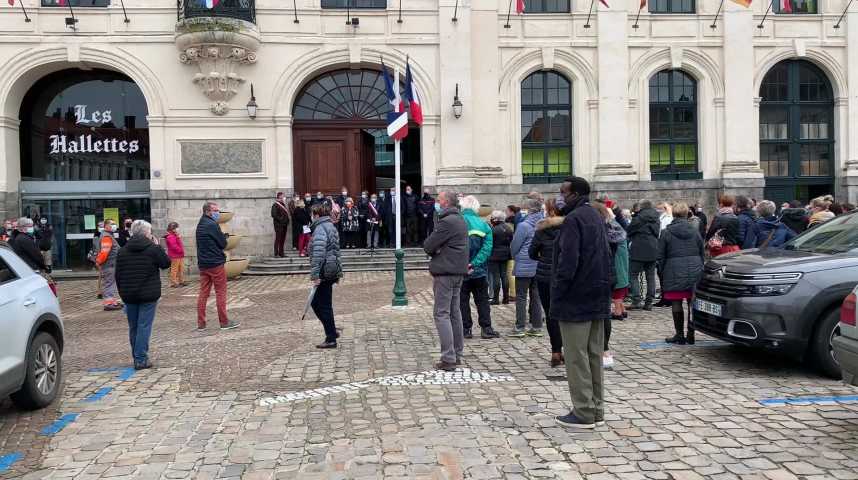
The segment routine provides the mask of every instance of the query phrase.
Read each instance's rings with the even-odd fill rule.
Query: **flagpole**
[[[766,19],[768,14],[771,10],[774,2],[776,0],[771,0],[764,15],[764,16],[761,21],[757,26],[758,29],[763,29],[765,20]]]
[[[723,6],[725,0],[721,0],[718,9],[711,25],[710,26],[711,30],[717,28],[717,20],[719,16]]]
[[[124,0],[120,0],[121,6],[123,11],[124,19],[124,23],[130,23],[130,19],[128,18],[126,8],[124,4]],[[72,0],[68,0],[70,1]]]
[[[31,20],[28,15],[28,14],[24,5],[24,1],[23,0],[19,0],[19,6],[20,4],[22,10],[25,17],[25,22],[29,23]]]
[[[591,0],[591,3],[586,22],[584,26],[584,28],[591,28],[590,21],[591,16],[593,11],[594,3],[595,5],[595,0]]]
[[[506,20],[506,23],[504,24],[504,28],[511,28],[511,26],[509,22],[510,21],[512,2],[514,0],[510,0],[509,3],[508,12]]]
[[[395,233],[396,237],[395,242],[396,249],[395,254],[396,261],[395,266],[395,278],[393,292],[392,307],[404,307],[408,305],[408,301],[406,296],[407,292],[404,275],[404,261],[405,253],[402,249],[402,222],[401,213],[402,207],[401,188],[401,140],[397,139],[395,141],[394,161],[395,169],[395,196],[393,204],[396,216]],[[395,92],[399,92],[399,67],[395,67],[394,71],[393,86]],[[401,101],[394,106],[394,111],[398,113],[402,107]]]
[[[77,20],[74,14],[73,8],[70,0],[67,0],[67,4],[69,8],[71,16],[71,23],[68,22],[69,19],[67,17],[67,26],[69,26],[72,30],[76,31],[76,26]]]
[[[840,28],[840,25],[842,21],[849,9],[849,8],[853,2],[853,0],[850,0],[836,23],[833,28],[838,29]]]
[[[643,5],[644,7],[644,2],[639,3],[639,9],[636,16],[634,25],[632,26],[635,30],[639,28],[639,20],[642,9]]]
[[[300,23],[300,20],[298,18],[297,13],[297,9],[296,0],[293,0],[293,8],[294,18],[293,23],[298,24]]]

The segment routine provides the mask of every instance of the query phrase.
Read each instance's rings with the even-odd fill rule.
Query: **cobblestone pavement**
[[[467,340],[464,367],[454,374],[431,372],[438,350],[431,314],[431,279],[423,272],[407,274],[410,306],[399,311],[390,307],[391,274],[350,274],[335,290],[336,321],[343,330],[339,349],[320,351],[312,346],[322,339],[321,326],[312,314],[300,322],[308,285],[305,277],[251,277],[230,283],[230,315],[243,323],[240,329],[220,332],[211,307],[208,331],[195,332],[196,286],[166,290],[158,311],[152,343],[154,369],[135,373],[130,367],[126,323],[121,313],[100,311],[91,293],[92,282],[67,282],[60,286],[67,333],[65,390],[56,405],[36,413],[16,411],[8,402],[0,403],[0,473],[5,455],[22,454],[1,476],[32,478],[152,478],[343,479],[360,478],[445,479],[544,478],[575,479],[858,479],[858,401],[776,402],[771,399],[857,395],[858,391],[777,356],[735,348],[701,336],[697,346],[669,347],[660,342],[670,330],[669,309],[632,313],[630,320],[614,323],[615,369],[606,373],[607,425],[580,434],[558,427],[552,418],[569,410],[569,394],[561,371],[548,368],[548,338]],[[514,307],[500,305],[492,310],[495,326],[503,333],[513,327]]]

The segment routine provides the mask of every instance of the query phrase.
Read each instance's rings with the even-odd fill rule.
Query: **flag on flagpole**
[[[746,8],[751,6],[752,0],[730,0],[733,2]]]
[[[220,2],[220,0],[205,0],[205,5],[208,9],[212,9],[216,7]]]
[[[385,82],[387,97],[393,108],[393,112],[388,113],[387,118],[388,122],[387,131],[388,136],[395,140],[402,140],[408,135],[408,116],[404,109],[404,104],[399,93],[399,89],[394,87],[398,80],[395,82],[387,68],[382,61],[382,69]]]
[[[57,0],[57,4],[60,6],[62,6],[66,5],[66,0]]]
[[[605,7],[610,8],[606,0],[599,0]]]
[[[8,0],[8,4],[11,6],[14,6],[15,4],[15,0]]]
[[[423,125],[423,116],[421,102],[417,87],[414,83],[410,68],[410,62],[407,62],[406,68],[405,85],[405,90],[406,98],[409,103],[409,108],[412,118],[417,125]]]
[[[524,13],[525,9],[525,1],[523,0],[516,0],[516,14],[520,14]]]
[[[642,9],[647,6],[647,0],[641,0],[640,2],[639,9],[643,10]]]
[[[780,0],[781,6],[780,12],[784,13],[792,13],[793,11],[791,5],[791,0]]]

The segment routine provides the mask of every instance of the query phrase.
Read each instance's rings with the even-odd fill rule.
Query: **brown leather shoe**
[[[565,362],[563,357],[562,354],[558,353],[552,353],[550,364],[551,368],[554,368],[564,364]]]
[[[442,361],[439,362],[435,364],[435,368],[438,370],[447,371],[454,371],[456,370],[456,366],[454,363],[450,363]]]

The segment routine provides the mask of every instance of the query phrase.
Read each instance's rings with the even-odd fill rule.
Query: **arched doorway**
[[[115,71],[67,69],[46,76],[35,83],[24,97],[20,111],[21,184],[22,214],[37,220],[45,216],[53,229],[54,240],[53,257],[55,266],[70,268],[88,268],[86,256],[92,245],[97,223],[109,218],[118,222],[125,218],[150,220],[148,107],[142,91],[129,77]]]
[[[760,88],[760,164],[766,178],[765,197],[779,203],[795,200],[806,202],[813,197],[834,193],[834,106],[832,86],[824,72],[811,62],[800,60],[788,60],[776,64],[766,75]]]
[[[386,96],[384,80],[380,71],[371,69],[341,69],[323,73],[306,84],[300,91],[293,109],[293,160],[296,192],[321,192],[335,195],[344,184],[351,192],[370,191],[394,187],[394,143],[386,134],[386,115],[392,109]],[[420,130],[412,124],[407,138],[403,141],[401,174],[404,183],[413,185],[416,191],[421,187],[420,164]]]

